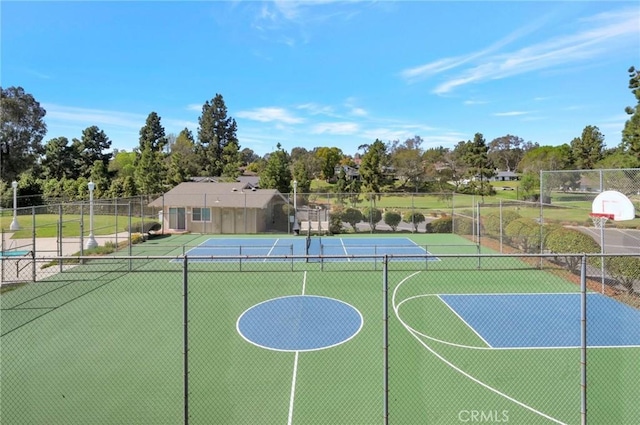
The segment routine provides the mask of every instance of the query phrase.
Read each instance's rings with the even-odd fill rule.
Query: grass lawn
[[[128,227],[128,217],[109,215],[94,215],[94,235],[106,235],[120,232],[127,231]],[[58,233],[59,215],[55,214],[36,214],[35,219],[36,237],[57,237]],[[84,233],[88,234],[90,226],[88,214],[82,217],[79,215],[63,215],[62,232],[63,237],[72,237],[79,236],[81,231],[81,222],[84,229]],[[17,217],[20,229],[14,233],[13,238],[28,238],[32,236],[33,217],[29,215],[22,215]],[[7,232],[12,221],[12,216],[0,216],[0,228]],[[140,218],[132,218],[132,225],[141,222]]]

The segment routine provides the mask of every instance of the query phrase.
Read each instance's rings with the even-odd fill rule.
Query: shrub
[[[605,262],[608,273],[612,275],[627,291],[629,295],[634,295],[634,290],[633,285],[636,280],[640,281],[640,258],[636,257],[627,257],[617,256],[615,257],[608,257]]]
[[[495,212],[488,214],[483,218],[482,223],[486,234],[493,237],[500,237],[500,232],[501,218],[499,212]],[[509,223],[522,217],[515,211],[509,210],[502,210],[502,228],[504,232]]]
[[[125,231],[128,231],[132,233],[148,233],[158,231],[162,228],[161,224],[158,222],[149,221],[151,222],[143,222],[145,223],[140,222],[132,224],[130,228],[128,227],[125,228]]]
[[[343,232],[342,214],[343,210],[340,206],[334,206],[330,213],[329,226],[329,234],[339,234]]]
[[[550,233],[546,239],[546,247],[550,252],[558,254],[571,254],[594,253],[600,252],[600,247],[594,239],[587,235],[575,229],[559,228]],[[564,259],[569,269],[573,272],[577,272],[580,264],[580,257],[574,256],[565,256]]]
[[[131,244],[137,244],[141,243],[145,241],[144,235],[140,233],[135,233],[131,234]]]
[[[434,220],[427,225],[427,229],[429,233],[452,233],[452,227],[453,221],[451,217],[443,217],[438,219]]]
[[[402,220],[402,219],[401,215],[397,212],[393,211],[388,211],[384,214],[383,218],[384,222],[395,232],[397,228],[397,227]]]
[[[425,215],[420,212],[415,212],[407,211],[404,216],[403,220],[408,223],[412,223],[414,228],[414,232],[418,232],[418,225],[423,222],[425,221]]]
[[[451,232],[460,235],[469,235],[473,234],[473,226],[474,224],[472,219],[464,216],[456,216],[452,223],[452,227]]]
[[[540,245],[540,226],[535,220],[528,218],[519,218],[512,221],[505,227],[504,232],[511,242],[512,245],[527,253],[537,252]]]
[[[377,223],[382,220],[382,211],[374,207],[365,207],[362,211],[363,221],[368,221],[371,227],[371,228],[375,233]]]
[[[357,232],[356,224],[363,220],[362,214],[359,209],[351,208],[347,208],[341,213],[341,218],[342,222],[345,222],[350,224],[355,232]]]

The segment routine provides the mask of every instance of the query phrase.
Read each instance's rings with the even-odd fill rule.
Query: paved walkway
[[[12,233],[5,233],[4,250],[32,251],[35,250],[36,257],[53,257],[58,256],[60,248],[59,241],[55,238],[36,238],[34,248],[33,243],[33,239],[29,238],[25,239],[11,239]],[[62,238],[62,256],[72,255],[77,253],[81,250],[83,242],[86,245],[87,237],[82,241],[79,237]],[[108,242],[120,242],[128,239],[129,235],[127,231],[118,234],[95,236],[96,242],[101,246]]]

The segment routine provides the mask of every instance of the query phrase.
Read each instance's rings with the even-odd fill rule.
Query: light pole
[[[98,246],[98,244],[94,237],[93,228],[93,217],[94,213],[93,196],[93,192],[95,188],[95,184],[91,180],[88,184],[88,186],[90,197],[90,231],[88,239],[85,246],[86,249],[90,249],[94,248]]]
[[[20,230],[20,227],[17,220],[17,189],[18,185],[17,181],[13,181],[12,183],[13,193],[13,219],[10,225],[10,230],[14,231],[19,230]]]
[[[294,234],[298,234],[300,229],[298,224],[297,217],[297,180],[293,180],[293,195],[294,193],[293,204],[294,211],[293,220],[293,230]]]

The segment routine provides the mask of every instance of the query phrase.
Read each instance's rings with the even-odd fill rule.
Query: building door
[[[176,230],[186,230],[186,208],[169,208],[169,215],[170,213],[169,222],[169,228]]]

